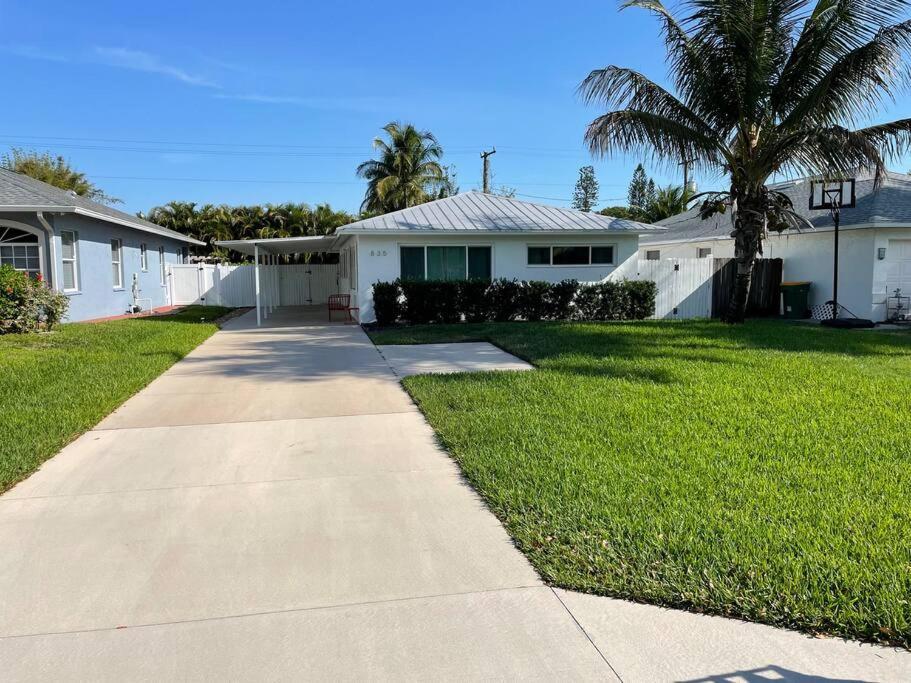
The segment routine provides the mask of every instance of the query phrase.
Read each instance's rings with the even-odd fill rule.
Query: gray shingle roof
[[[472,191],[349,224],[337,230],[337,234],[364,233],[459,232],[465,231],[502,233],[549,232],[554,233],[605,232],[624,232],[629,233],[664,232],[661,227],[574,210],[527,202],[505,197]]]
[[[872,177],[860,177],[855,184],[856,207],[842,209],[840,223],[843,228],[860,227],[911,227],[911,176],[897,173],[889,173],[886,181],[874,192]],[[700,219],[697,208],[693,208],[685,213],[659,222],[668,229],[664,234],[648,234],[640,240],[644,244],[729,238],[732,229],[730,214],[718,215],[706,220]],[[770,186],[788,195],[793,202],[795,212],[807,219],[815,228],[831,228],[832,222],[828,210],[810,211],[809,206],[810,179],[800,179]]]
[[[142,231],[165,236],[193,244],[205,244],[185,235],[88,199],[21,174],[0,168],[0,213],[21,210],[42,210],[50,212],[75,213],[126,226]]]

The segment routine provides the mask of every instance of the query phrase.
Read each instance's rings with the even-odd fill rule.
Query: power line
[[[364,181],[331,181],[264,179],[245,179],[209,178],[163,177],[133,176],[98,175],[91,174],[93,178],[100,179],[129,180],[175,182],[202,182],[225,183],[283,184],[341,185],[362,185]]]

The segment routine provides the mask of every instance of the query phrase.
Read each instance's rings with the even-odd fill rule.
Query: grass
[[[73,439],[91,427],[217,330],[214,320],[231,310],[219,307],[190,306],[173,315],[89,324],[74,323],[60,326],[50,333],[0,336],[0,493],[26,477]]]
[[[696,322],[591,324],[523,323],[416,327],[373,332],[376,344],[487,340],[536,364],[537,372],[415,376],[404,382],[461,468],[544,578],[553,584],[572,589],[855,638],[911,647],[911,337],[908,333],[849,332],[771,321],[735,326]]]

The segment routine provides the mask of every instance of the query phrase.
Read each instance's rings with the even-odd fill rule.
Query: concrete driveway
[[[0,500],[0,669],[5,679],[251,679],[451,677],[604,678],[611,670],[553,592],[544,586],[496,520],[460,478],[456,466],[436,445],[433,433],[365,334],[356,326],[303,323],[299,312],[278,310],[265,329],[256,329],[249,314],[232,322]]]
[[[295,310],[280,310],[259,330],[250,314],[235,320],[0,500],[0,678],[14,680],[512,679],[730,680],[731,675],[807,680],[824,672],[846,679],[901,680],[911,667],[905,653],[831,640],[822,641],[770,628],[559,591],[546,587],[458,472],[380,354],[359,327],[319,323]]]

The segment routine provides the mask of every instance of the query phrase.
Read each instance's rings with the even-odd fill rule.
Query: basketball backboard
[[[840,209],[847,208],[854,208],[856,199],[855,194],[855,178],[827,180],[826,181],[818,180],[811,181],[809,204],[810,210],[828,210],[836,206]]]

